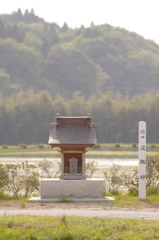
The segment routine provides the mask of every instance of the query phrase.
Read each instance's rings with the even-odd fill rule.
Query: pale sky
[[[61,27],[65,21],[71,29],[72,28],[80,27],[82,24],[86,27],[90,26],[92,21],[95,25],[105,24],[106,23],[112,26],[118,26],[137,33],[147,39],[153,40],[159,44],[159,0],[78,0],[36,0],[4,0],[6,1],[1,1],[0,14],[7,13],[11,13],[18,10],[20,7],[23,13],[27,8],[29,11],[33,8],[36,15],[43,18],[48,22],[55,22]]]

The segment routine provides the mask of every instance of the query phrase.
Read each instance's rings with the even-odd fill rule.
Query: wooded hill
[[[0,88],[4,95],[9,95],[21,91],[32,89],[36,92],[43,90],[48,90],[53,98],[60,94],[67,98],[71,98],[74,92],[78,91],[87,98],[91,95],[101,96],[107,91],[118,91],[125,95],[131,96],[147,92],[153,92],[159,89],[159,45],[136,34],[120,28],[115,28],[107,24],[96,26],[92,23],[89,28],[82,27],[75,29],[71,29],[65,22],[62,28],[55,23],[49,23],[35,15],[34,10],[29,11],[27,9],[23,15],[20,9],[10,15],[0,15]]]
[[[97,123],[98,127],[98,143],[104,143],[117,142],[137,143],[138,139],[138,122],[142,120],[147,122],[147,141],[150,143],[159,143],[159,45],[136,34],[129,32],[124,29],[111,27],[108,23],[97,27],[92,23],[88,29],[83,26],[77,29],[71,29],[65,22],[62,28],[55,23],[48,23],[34,14],[34,10],[26,11],[23,15],[20,9],[11,15],[0,15],[0,133],[0,145],[14,145],[22,143],[30,144],[35,143],[47,143],[49,135],[49,127],[50,123],[55,121],[56,112],[66,116],[82,116],[92,113],[93,121]]]

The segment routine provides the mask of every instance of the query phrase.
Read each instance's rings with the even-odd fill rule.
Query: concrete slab
[[[101,199],[102,198],[90,199],[85,199],[87,198],[83,199],[59,199],[61,198],[51,199],[47,198],[43,199],[40,197],[32,197],[27,201],[32,202],[61,202],[65,201],[68,202],[66,201],[79,202],[91,202],[106,201],[115,201],[114,197],[106,196],[105,197]]]

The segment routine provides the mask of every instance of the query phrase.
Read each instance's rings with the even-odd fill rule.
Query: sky
[[[136,32],[138,34],[142,36],[146,39],[154,40],[159,45],[159,0],[78,0],[36,0],[4,0],[6,1],[1,1],[0,14],[9,13],[16,11],[20,8],[23,14],[27,8],[29,11],[33,8],[36,15],[43,18],[47,22],[52,22],[57,23],[60,27],[66,22],[70,28],[77,28],[83,25],[88,28],[92,22],[96,25],[105,24],[109,24],[115,27],[120,27],[132,32]]]

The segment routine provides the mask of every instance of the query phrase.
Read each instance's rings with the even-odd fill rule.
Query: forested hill
[[[61,27],[54,23],[49,23],[35,15],[34,10],[29,11],[27,9],[23,15],[20,9],[10,15],[0,15],[0,89],[5,96],[21,91],[25,92],[31,88],[36,92],[43,90],[49,91],[52,98],[56,97],[58,93],[65,98],[70,99],[74,92],[78,91],[87,98],[92,95],[101,96],[108,91],[118,91],[131,97],[146,92],[153,92],[159,90],[159,45],[136,34],[120,28],[115,28],[107,24],[96,26],[92,23],[89,28],[82,27],[75,29],[71,29],[66,23]]]

